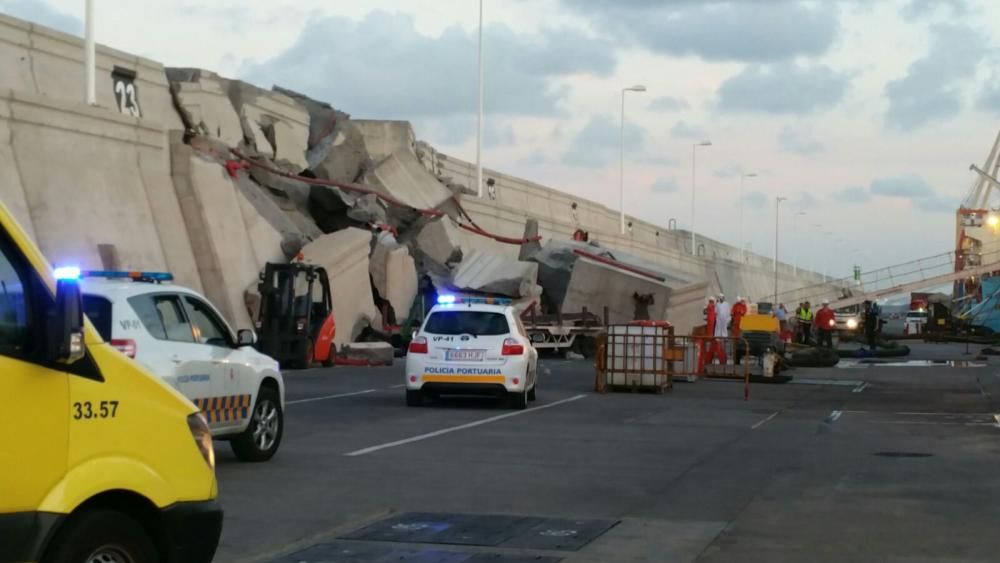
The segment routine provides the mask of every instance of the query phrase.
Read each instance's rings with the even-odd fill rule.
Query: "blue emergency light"
[[[466,297],[447,294],[443,295],[439,295],[436,302],[441,305],[462,304],[479,304],[502,305],[509,305],[513,302],[508,298],[486,297]]]
[[[130,279],[140,281],[169,282],[173,280],[172,274],[165,272],[124,271],[102,271],[97,270],[93,271],[84,271],[81,273],[82,277],[94,278],[121,279]]]
[[[81,271],[79,267],[73,266],[62,266],[54,269],[53,273],[55,280],[78,280],[81,276]]]

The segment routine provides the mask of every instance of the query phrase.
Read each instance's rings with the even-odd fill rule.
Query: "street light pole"
[[[773,305],[776,306],[778,298],[778,264],[779,242],[779,230],[780,208],[780,203],[788,198],[778,196],[775,201],[776,201],[775,210],[776,208],[775,225],[775,235],[774,258],[773,266],[774,276],[774,300]]]
[[[483,40],[483,18],[484,0],[480,0],[479,5],[478,53],[477,109],[476,153],[476,170],[477,178],[476,182],[477,190],[477,197],[482,199],[483,193],[483,173],[481,157],[482,147],[482,129],[483,121],[484,89]]]
[[[757,177],[757,173],[745,173],[741,175],[739,201],[740,199],[739,218],[739,248],[744,249],[744,184],[746,178],[753,178]],[[746,252],[743,250],[743,261],[746,261]]]
[[[695,232],[696,224],[695,206],[696,198],[696,151],[699,146],[707,147],[712,145],[712,141],[706,140],[692,145],[692,174],[691,197],[691,231],[692,255],[697,257],[696,242],[696,236]]]
[[[807,215],[806,211],[798,211],[793,217],[792,235],[796,242],[800,243],[798,235],[798,217]],[[793,254],[793,276],[797,278],[798,277],[797,266],[799,256],[798,251],[799,246],[797,243]]]
[[[624,155],[625,133],[625,94],[630,91],[635,92],[645,92],[647,88],[643,85],[634,85],[634,86],[622,89],[621,96],[620,146],[620,199],[619,203],[620,213],[620,234],[624,236],[626,232],[625,221],[624,198]]]

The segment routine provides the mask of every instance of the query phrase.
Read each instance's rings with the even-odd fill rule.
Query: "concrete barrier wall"
[[[99,269],[102,265],[96,245],[110,242],[116,246],[122,267],[173,271],[184,283],[200,287],[189,245],[182,227],[163,247],[159,228],[168,229],[168,223],[179,222],[179,213],[169,180],[162,130],[158,124],[90,107],[65,103],[35,94],[7,91],[0,94],[0,129],[8,132],[7,138],[0,138],[0,158],[8,158],[3,189],[4,201],[35,239],[51,262],[77,264],[84,268]]]
[[[82,38],[77,37],[4,15],[0,13],[0,86],[19,92],[39,94],[56,100],[82,104],[85,100],[84,86],[85,80]],[[119,51],[99,44],[96,48],[97,77],[96,90],[98,106],[121,114],[120,104],[115,95],[115,84],[111,75],[116,67],[135,73],[134,90],[141,117],[159,123],[164,129],[183,129],[180,120],[173,108],[163,65],[154,61]]]
[[[460,196],[462,204],[483,228],[506,236],[521,237],[525,218],[538,218],[540,234],[545,238],[570,238],[578,227],[589,231],[591,238],[610,248],[624,250],[674,271],[707,281],[713,292],[721,290],[733,295],[742,294],[761,300],[774,293],[772,260],[752,253],[744,263],[738,248],[700,236],[697,240],[701,255],[695,258],[690,252],[690,232],[674,230],[626,216],[633,224],[630,235],[620,236],[618,213],[602,205],[525,180],[491,170],[484,170],[484,178],[492,178],[496,181],[494,193],[485,192],[483,198],[467,195]],[[474,185],[475,169],[473,164],[445,155],[438,155],[436,166],[441,175],[453,178],[452,182]],[[791,264],[779,263],[779,292],[823,282],[822,275],[800,270],[797,277]],[[463,235],[465,244],[475,247],[497,244],[476,235]],[[506,252],[516,253],[516,248],[508,245]]]

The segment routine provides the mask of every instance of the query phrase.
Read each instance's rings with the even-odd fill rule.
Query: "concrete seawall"
[[[238,329],[249,326],[247,292],[266,262],[286,260],[322,234],[313,204],[324,192],[293,181],[265,184],[233,160],[228,148],[238,146],[290,172],[301,172],[318,122],[298,98],[232,81],[198,69],[166,69],[159,63],[98,45],[98,105],[83,104],[82,39],[0,15],[0,197],[53,263],[78,265],[85,269],[109,268],[107,249],[112,248],[116,268],[171,271],[179,283],[203,291]],[[520,239],[527,219],[537,219],[539,234],[546,240],[568,239],[580,228],[608,249],[627,252],[676,280],[662,305],[676,315],[683,309],[686,325],[698,321],[703,295],[720,291],[764,300],[774,291],[770,260],[753,254],[742,262],[737,248],[701,238],[697,257],[688,248],[689,234],[634,219],[629,235],[618,234],[618,214],[605,206],[489,169],[484,176],[496,182],[480,199],[473,193],[473,164],[440,153],[418,139],[407,121],[350,121],[349,129],[330,129],[332,145],[354,138],[358,144],[343,154],[359,154],[360,178],[384,194],[415,207],[450,208],[453,193],[476,223],[495,234]],[[369,301],[373,290],[365,281],[369,246],[359,239],[316,260],[328,260],[345,302],[336,303],[341,345],[368,325],[381,328],[382,315]],[[519,249],[447,224],[466,254],[475,249],[517,260]],[[332,214],[336,228],[359,227],[362,234],[378,228],[380,206],[373,203],[363,220]],[[821,282],[820,276],[778,265],[781,291]],[[405,263],[405,292],[386,291],[396,302],[410,303],[415,280],[412,261]],[[628,318],[630,293],[614,304],[619,317]],[[358,275],[336,277],[341,265]]]

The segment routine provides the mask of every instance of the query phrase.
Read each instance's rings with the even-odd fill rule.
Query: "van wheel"
[[[532,401],[532,402],[536,400],[536,390],[537,384],[534,386],[528,391],[527,396],[528,401]]]
[[[122,512],[101,509],[84,512],[71,518],[52,540],[49,553],[42,559],[42,563],[157,563],[160,559],[150,534],[136,521]]]
[[[522,392],[518,393],[508,392],[508,398],[509,404],[512,409],[519,410],[523,410],[527,408],[528,404],[528,392]]]
[[[423,402],[423,395],[422,391],[418,390],[406,390],[406,402],[407,406],[412,407],[417,407],[422,406]]]
[[[280,444],[283,432],[283,415],[278,394],[275,390],[267,387],[261,387],[247,429],[230,442],[232,450],[238,459],[249,462],[260,462],[269,460],[274,456]]]

